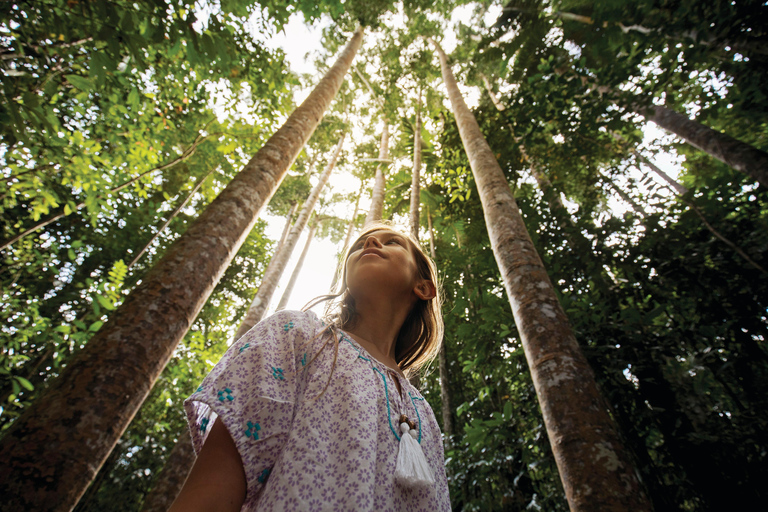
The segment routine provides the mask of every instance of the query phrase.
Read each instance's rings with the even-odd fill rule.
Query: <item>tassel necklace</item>
[[[408,419],[405,414],[401,414],[399,418],[400,436],[393,427],[391,420],[391,410],[386,377],[380,370],[372,366],[373,370],[381,376],[384,383],[388,418],[390,428],[395,437],[399,442],[395,473],[395,481],[401,485],[413,488],[432,488],[435,484],[435,479],[420,445],[421,435],[421,424],[416,430],[416,423]],[[413,402],[414,398],[409,391],[409,396]],[[418,410],[414,407],[418,417]]]
[[[435,486],[435,480],[433,476],[417,438],[417,433],[414,422],[409,420],[404,414],[400,416],[400,424],[401,434],[395,474],[395,480],[402,485],[417,488],[429,488]],[[420,437],[421,426],[419,425],[418,437]]]
[[[390,429],[399,443],[395,474],[395,481],[402,486],[413,488],[430,488],[435,486],[435,479],[420,445],[421,437],[421,421],[417,431],[415,422],[408,419],[404,413],[399,416],[399,426],[400,436],[393,427],[391,419],[392,417],[386,376],[379,369],[375,367],[370,359],[363,356],[360,349],[353,343],[345,333],[341,330],[341,338],[345,339],[358,353],[358,358],[368,361],[374,371],[380,375],[384,384],[388,419]],[[414,398],[409,391],[408,395],[413,402]],[[418,409],[413,405],[418,418]]]

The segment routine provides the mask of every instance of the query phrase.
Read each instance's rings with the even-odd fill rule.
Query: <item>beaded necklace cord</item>
[[[391,420],[392,416],[388,390],[387,380],[383,372],[374,366],[371,358],[364,357],[362,353],[362,349],[356,346],[343,331],[340,330],[341,338],[347,341],[358,353],[358,358],[370,363],[372,370],[380,375],[384,384],[387,409],[387,415],[390,429],[396,439],[400,441],[401,437],[394,428]],[[417,416],[418,422],[418,437],[417,441],[420,445],[422,436],[421,421],[419,413],[414,400],[425,400],[422,398],[413,396],[409,390],[408,394]],[[401,415],[401,421],[398,423],[409,423],[409,422],[406,416],[404,421],[402,421],[405,415]]]

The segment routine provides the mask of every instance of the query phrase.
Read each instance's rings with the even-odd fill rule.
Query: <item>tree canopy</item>
[[[764,154],[768,151],[765,86],[768,55],[765,2],[712,3],[699,0],[606,2],[528,0],[324,2],[155,0],[146,3],[48,0],[4,3],[0,10],[0,157],[3,171],[0,198],[2,321],[0,336],[0,437],[77,355],[152,267],[296,107],[293,95],[316,84],[320,77],[293,74],[283,52],[264,43],[296,16],[323,29],[322,44],[313,54],[318,72],[326,71],[358,22],[368,27],[363,46],[329,112],[270,201],[269,213],[284,217],[294,202],[304,202],[343,130],[350,136],[318,209],[326,218],[316,235],[341,244],[348,225],[362,226],[377,164],[387,177],[383,216],[407,228],[415,135],[422,139],[420,240],[428,248],[431,235],[445,298],[445,370],[422,374],[420,385],[436,413],[446,392],[450,396],[452,432],[446,432],[446,462],[455,510],[564,510],[568,508],[518,332],[492,250],[477,189],[428,37],[444,43],[463,92],[513,192],[529,232],[655,508],[700,511],[746,506],[766,498],[768,410],[768,194],[754,177],[651,123],[649,109],[660,107],[690,120],[686,129],[725,134]],[[78,510],[138,510],[186,425],[181,404],[226,349],[258,286],[276,245],[260,220],[226,271],[139,412],[79,504]],[[352,213],[357,197],[334,190],[334,179],[364,185],[356,217]],[[389,158],[377,162],[383,123],[389,128]],[[655,169],[673,176],[674,188]]]

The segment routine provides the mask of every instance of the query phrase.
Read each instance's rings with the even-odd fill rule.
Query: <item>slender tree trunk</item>
[[[421,136],[421,118],[420,114],[421,104],[421,93],[419,93],[419,97],[416,116],[414,139],[414,154],[411,189],[410,212],[410,221],[411,235],[415,240],[419,240],[419,234],[420,214],[419,210],[420,204],[420,172],[422,155]]]
[[[298,201],[293,201],[292,206],[289,212],[286,217],[286,222],[279,241],[276,247],[275,252],[279,251],[283,245],[289,233],[292,226],[292,221],[296,211],[299,205]]]
[[[637,151],[634,151],[642,163],[643,163],[664,180],[670,185],[679,196],[683,196],[688,192],[687,188],[672,178],[663,171],[651,161]]]
[[[315,234],[319,222],[315,220],[310,227],[305,245],[288,282],[277,307],[277,311],[285,309],[302,268]]]
[[[495,93],[494,93],[492,88],[486,76],[483,74],[480,75],[487,92],[493,104],[498,111],[504,111],[506,108],[499,100]]]
[[[131,262],[127,266],[127,270],[137,263],[141,257],[151,246],[158,237],[173,220],[182,209],[186,206],[202,185],[205,180],[214,172],[215,169],[210,171],[202,178],[198,182],[190,193],[180,205],[172,211],[165,223],[161,226],[148,242],[137,254]]]
[[[704,225],[714,236],[725,244],[735,252],[748,263],[755,268],[765,274],[768,274],[768,271],[758,263],[753,260],[746,252],[720,232],[710,223],[699,208],[690,200],[685,198],[684,194],[688,192],[688,189],[670,177],[659,168],[651,161],[638,152],[635,153],[645,165],[668,182],[680,200],[686,204],[701,220]]]
[[[294,111],[285,123],[169,250],[53,383],[10,428],[0,442],[0,493],[5,511],[63,511],[72,509],[149,393],[152,386],[257,220],[258,214],[280,184],[288,169],[320,121],[340,86],[362,40],[362,32],[359,28],[332,67],[301,106]]]
[[[365,185],[365,181],[361,182],[361,187],[358,193],[353,214],[348,225],[342,250],[342,254],[345,254],[350,244],[354,231],[356,219],[359,212],[359,205]]]
[[[623,190],[618,186],[609,178],[607,178],[606,182],[611,189],[618,195],[627,203],[628,203],[641,219],[644,219],[648,215],[644,208],[636,202]]]
[[[446,441],[446,448],[450,448],[455,434],[453,420],[453,415],[452,400],[449,385],[449,377],[445,341],[444,339],[438,355],[439,361],[439,374],[441,401],[441,410],[443,422],[443,431]],[[427,215],[429,235],[430,253],[433,261],[436,261],[436,256],[434,240],[434,234],[431,214],[428,209]]]
[[[196,458],[191,438],[187,429],[183,429],[164,466],[157,477],[153,486],[145,498],[141,508],[141,512],[166,512],[179,493],[190,472]]]
[[[371,204],[365,221],[365,225],[375,221],[381,220],[383,215],[383,207],[385,192],[385,179],[383,170],[384,162],[381,162],[377,165],[372,196]],[[381,142],[379,156],[379,160],[388,160],[388,141],[389,137],[387,120],[385,120],[381,138]]]
[[[334,273],[330,289],[330,293],[333,293],[339,281],[341,269],[343,268],[343,258],[345,257],[353,235],[359,210],[359,205],[365,185],[365,181],[361,181],[361,186],[358,193],[353,213],[348,225],[344,241],[340,255],[342,259],[338,263],[336,270]]]
[[[708,127],[683,115],[661,106],[642,107],[637,105],[630,105],[629,108],[664,129],[677,135],[693,146],[759,182],[763,187],[768,187],[768,153]]]
[[[442,49],[433,42],[439,54],[443,77],[459,129],[477,185],[494,254],[499,266],[531,372],[549,437],[570,507],[572,511],[651,511],[651,505],[637,477],[637,473],[620,440],[617,429],[608,412],[608,406],[600,394],[593,373],[579,347],[552,285],[525,227],[517,205],[505,177],[472,114],[465,104]]]
[[[272,258],[265,272],[261,283],[249,309],[235,335],[235,341],[259,322],[268,308],[270,302],[285,268],[319,198],[320,194],[330,177],[341,151],[346,134],[343,133],[323,173],[304,204],[294,225],[284,243]]]

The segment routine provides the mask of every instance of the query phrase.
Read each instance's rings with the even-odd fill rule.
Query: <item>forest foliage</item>
[[[567,506],[516,327],[490,245],[470,167],[444,94],[437,62],[423,37],[457,38],[451,62],[464,91],[477,98],[474,113],[512,188],[530,233],[657,510],[721,511],[766,500],[768,432],[768,194],[752,179],[677,138],[651,131],[631,105],[661,105],[768,152],[766,80],[768,52],[765,3],[650,0],[583,2],[576,0],[314,2],[153,0],[145,3],[44,0],[0,5],[0,151],[3,173],[0,188],[1,290],[0,369],[0,436],[72,359],[161,256],[294,109],[293,94],[318,78],[293,75],[282,52],[263,43],[295,14],[326,27],[316,65],[322,71],[358,21],[370,26],[366,42],[332,110],[269,205],[274,214],[285,215],[293,201],[303,201],[343,128],[356,133],[356,145],[344,152],[339,166],[369,188],[376,164],[380,124],[386,118],[391,132],[384,217],[407,224],[415,118],[419,94],[423,140],[421,240],[427,247],[431,216],[437,262],[445,294],[446,352],[455,431],[445,444],[453,508],[460,510],[567,510]],[[269,239],[259,221],[79,506],[78,510],[137,510],[185,426],[181,404],[225,350],[256,289],[277,241]],[[440,421],[440,383],[436,367],[420,383]],[[644,162],[653,161],[673,175],[671,161],[679,164],[677,180],[688,190],[680,196]],[[133,266],[128,265],[200,181],[203,185]],[[318,235],[341,241],[348,217],[325,222]],[[355,199],[331,193],[321,199],[322,208],[352,208]],[[361,223],[368,201],[365,189],[356,223]]]

